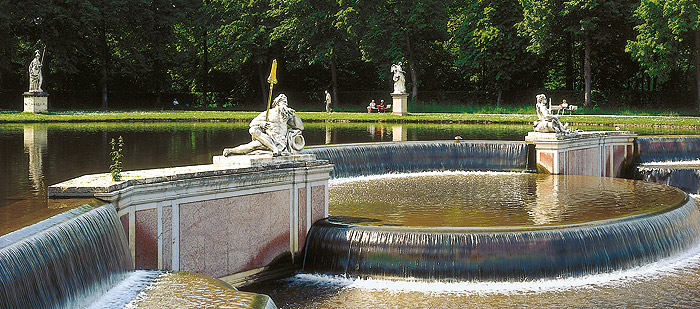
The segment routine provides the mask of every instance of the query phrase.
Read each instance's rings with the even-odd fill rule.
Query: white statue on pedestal
[[[536,96],[537,100],[536,104],[536,108],[538,119],[533,123],[533,127],[535,132],[551,133],[551,132],[560,133],[567,133],[571,132],[568,128],[568,124],[562,124],[559,119],[561,115],[552,115],[547,107],[547,99],[544,94],[540,94]]]
[[[406,93],[405,80],[404,72],[402,69],[402,62],[397,63],[399,64],[392,64],[391,68],[391,72],[393,73],[394,88],[394,92],[392,93]]]
[[[223,152],[223,156],[251,154],[266,154],[270,153],[274,156],[284,156],[294,154],[302,150],[305,145],[305,140],[302,135],[303,124],[300,118],[296,115],[296,111],[288,107],[287,95],[281,94],[276,97],[272,103],[272,108],[268,111],[261,113],[251,121],[249,132],[252,138],[251,142],[232,148],[226,148]]]
[[[43,92],[41,87],[43,80],[41,69],[42,65],[41,60],[41,54],[39,50],[35,50],[35,57],[30,64],[28,69],[29,73],[29,92]]]

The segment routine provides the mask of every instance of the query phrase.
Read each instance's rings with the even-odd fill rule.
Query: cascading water
[[[0,303],[2,307],[13,308],[86,307],[124,278],[132,268],[132,264],[124,233],[113,206],[109,205],[95,208],[86,205],[56,217],[40,226],[32,226],[0,237]]]
[[[700,137],[694,136],[665,136],[663,137],[641,137],[636,139],[636,153],[638,163],[633,172],[633,178],[651,182],[659,183],[673,186],[681,189],[688,193],[700,194]]]
[[[700,238],[700,214],[693,200],[675,188],[629,180],[581,176],[562,176],[523,174],[451,173],[434,174],[412,174],[405,179],[372,177],[368,180],[352,180],[331,188],[333,196],[342,196],[330,205],[331,211],[343,215],[317,222],[308,235],[304,271],[323,273],[334,273],[358,276],[385,276],[448,280],[473,280],[512,281],[587,275],[641,266],[684,251],[696,244]]]
[[[109,204],[100,207],[85,205],[0,237],[0,308],[93,308],[210,307],[261,308],[277,308],[269,296],[252,293],[241,292],[219,280],[201,275],[183,272],[168,272],[157,270],[133,270],[131,258],[122,225],[113,206]]]
[[[501,171],[525,171],[528,167],[527,145],[522,142],[480,141],[462,141],[458,143],[453,141],[440,141],[436,142],[415,142],[356,144],[316,147],[308,147],[302,152],[315,154],[318,159],[328,160],[336,166],[331,173],[331,178],[340,178],[361,175],[370,175],[441,170],[478,170]]]

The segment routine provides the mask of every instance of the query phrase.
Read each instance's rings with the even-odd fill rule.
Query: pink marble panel
[[[558,153],[554,154],[558,156],[558,174],[571,174],[573,169],[569,168],[569,167],[572,161],[572,157],[576,157],[575,156],[576,151],[570,151],[566,152],[562,151],[563,152],[556,152]]]
[[[180,270],[199,273],[214,277],[220,277],[265,266],[275,258],[289,251],[290,243],[290,195],[288,190],[277,191],[190,203],[180,205]]]
[[[158,241],[157,237],[158,227],[157,209],[148,209],[135,212],[135,265],[137,269],[158,269]]]
[[[233,245],[229,249],[229,273],[235,273],[268,265],[272,260],[290,250],[290,193],[287,189],[279,191],[243,196],[236,200],[236,206],[240,209],[240,213],[230,217],[229,226],[231,230],[230,234],[234,237]],[[255,235],[258,237],[251,237],[245,235]]]
[[[567,152],[566,160],[565,164],[566,168],[562,174],[577,175],[598,176],[600,172],[601,159],[598,148],[589,148],[573,150]]]
[[[163,208],[162,213],[162,260],[163,258],[162,267],[165,270],[172,270],[172,207],[168,206]]]
[[[601,161],[602,170],[603,168],[602,175],[604,177],[610,177],[610,168],[611,166],[610,161],[611,153],[610,155],[611,146],[603,146],[603,149]]]
[[[553,164],[554,159],[553,154],[550,152],[540,151],[539,154],[538,165],[546,170],[542,172],[548,173],[552,173],[553,172],[554,162]]]
[[[623,145],[616,145],[611,147],[613,147],[613,168],[612,166],[613,173],[612,177],[619,177],[622,171],[623,163],[626,158],[625,157],[625,151],[627,146]]]
[[[300,250],[304,246],[305,242],[305,238],[307,233],[307,216],[306,195],[307,197],[306,191],[306,187],[298,189],[298,214],[299,212],[298,221],[299,230],[298,232],[299,246]]]
[[[121,223],[125,233],[128,244],[129,242],[130,244],[131,240],[129,236],[129,213],[124,213],[120,218]]]
[[[326,201],[325,198],[325,188],[324,184],[319,186],[313,186],[311,190],[311,218],[312,223],[317,221],[326,217],[325,210]]]

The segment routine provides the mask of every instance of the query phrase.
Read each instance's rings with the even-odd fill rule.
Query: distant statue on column
[[[399,64],[392,64],[391,69],[392,74],[393,72],[394,89],[394,93],[406,93],[405,80],[405,74],[404,76],[405,71],[403,71],[402,66],[402,62],[397,63]]]
[[[36,49],[35,53],[35,57],[30,64],[28,69],[29,73],[29,92],[44,92],[41,88],[43,80],[42,71],[41,72],[42,64],[42,59],[40,51]]]

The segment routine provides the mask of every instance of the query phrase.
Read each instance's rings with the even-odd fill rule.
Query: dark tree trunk
[[[334,108],[338,106],[339,105],[337,91],[338,93],[337,80],[337,72],[336,68],[335,57],[333,56],[331,57],[330,66],[331,71],[332,87],[332,104]]]
[[[407,54],[409,63],[409,67],[411,75],[412,85],[412,99],[415,100],[418,95],[418,74],[415,63],[414,59],[412,46],[411,41],[408,35],[406,37],[407,50]]]
[[[265,106],[267,105],[268,95],[269,97],[267,82],[268,72],[267,74],[266,69],[263,65],[263,63],[258,63],[257,66],[259,81],[262,95],[262,99],[263,105],[261,106]]]
[[[696,95],[697,93],[696,102],[699,110],[700,108],[700,29],[696,29],[698,30],[695,30],[695,58],[696,80]]]
[[[585,90],[584,105],[586,107],[591,107],[591,59],[590,54],[591,50],[590,43],[590,36],[586,34],[585,39],[584,62],[584,71],[585,87],[584,92]]]
[[[100,34],[101,38],[100,39],[101,43],[100,54],[100,62],[101,67],[100,82],[102,98],[101,99],[101,110],[108,110],[108,84],[107,77],[108,55],[108,48],[106,34],[106,27],[103,20],[102,28]]]
[[[573,42],[571,34],[568,34],[565,44],[565,60],[566,90],[574,90],[575,88],[574,82],[575,78],[574,79],[575,74],[573,64],[573,48],[572,46]]]

